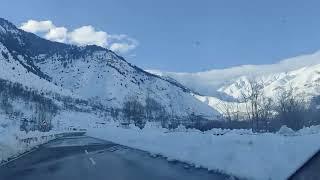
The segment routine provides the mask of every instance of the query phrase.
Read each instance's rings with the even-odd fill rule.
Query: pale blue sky
[[[265,1],[243,0],[223,0],[219,1],[213,0],[136,0],[86,0],[28,0],[24,1],[12,0],[2,0],[0,8],[1,16],[18,25],[30,19],[39,20],[51,20],[58,26],[63,26],[71,29],[86,25],[91,25],[100,30],[115,34],[126,34],[139,41],[139,46],[129,53],[136,54],[136,57],[128,57],[128,61],[146,69],[158,69],[168,71],[182,71],[193,72],[245,64],[256,64],[273,63],[285,58],[312,52],[320,49],[320,10],[320,1],[312,0],[305,1],[297,0],[271,0]]]

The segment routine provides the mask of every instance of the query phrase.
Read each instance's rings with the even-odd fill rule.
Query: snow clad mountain
[[[143,104],[149,96],[166,108],[165,110],[177,116],[186,116],[192,113],[205,116],[209,119],[216,117],[217,112],[191,95],[191,91],[180,84],[172,80],[165,79],[147,72],[129,63],[123,58],[111,51],[107,49],[93,45],[81,47],[54,42],[43,39],[31,33],[26,32],[17,28],[11,23],[3,19],[0,19],[0,59],[1,67],[0,78],[14,82],[22,83],[25,86],[39,90],[58,92],[65,96],[72,96],[96,102],[110,108],[122,108],[124,102],[133,97]]]
[[[216,119],[217,115],[221,114],[221,103],[226,103],[235,106],[242,105],[237,103],[248,86],[251,79],[262,80],[264,93],[269,97],[274,97],[279,88],[296,88],[298,93],[303,94],[307,97],[315,96],[320,94],[319,84],[320,80],[320,52],[284,60],[277,64],[265,65],[247,65],[225,69],[194,73],[179,73],[155,71],[147,72],[129,63],[122,57],[107,49],[93,45],[80,47],[46,40],[17,28],[12,23],[0,18],[0,78],[12,82],[17,83],[45,94],[56,93],[68,97],[94,102],[110,109],[114,108],[119,109],[123,108],[124,103],[133,98],[145,105],[147,99],[151,98],[163,106],[166,112],[175,116],[184,117],[194,114],[201,115],[209,119]]]
[[[152,70],[148,72],[166,77],[167,76],[176,80],[183,85],[192,89],[200,93],[202,95],[196,97],[218,111],[221,112],[218,107],[221,102],[228,103],[234,103],[240,100],[242,93],[248,89],[250,79],[262,82],[264,94],[270,98],[277,96],[278,90],[282,88],[285,89],[294,88],[296,93],[303,95],[307,98],[318,95],[320,95],[320,51],[319,51],[312,54],[299,56],[281,61],[277,64],[261,65],[246,65],[224,69],[205,71],[207,72],[189,73],[184,73],[164,72]]]

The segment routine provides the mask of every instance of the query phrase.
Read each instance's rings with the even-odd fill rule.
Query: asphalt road
[[[177,162],[169,162],[161,157],[151,157],[148,153],[118,145],[113,143],[85,136],[73,137],[56,140],[42,146],[36,150],[23,156],[20,158],[0,167],[0,179],[3,180],[207,180],[234,179],[229,176],[215,172],[210,172],[204,169],[191,167],[183,163]]]

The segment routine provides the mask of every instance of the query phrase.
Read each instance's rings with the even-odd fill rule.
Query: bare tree
[[[261,80],[259,81],[251,79],[250,81],[249,79],[248,85],[244,91],[242,93],[242,98],[244,102],[246,107],[246,111],[248,118],[251,122],[252,128],[255,132],[261,130],[261,124],[267,128],[268,119],[272,116],[272,109],[273,103],[272,99],[265,96],[264,91],[264,82]]]
[[[220,100],[217,104],[217,108],[218,108],[221,113],[222,111],[223,118],[228,122],[234,121],[238,121],[240,120],[240,116],[239,103],[241,102],[228,102],[222,101]]]
[[[220,111],[222,112],[223,116],[228,122],[232,121],[232,105],[231,107],[230,103],[221,101],[217,104],[219,105],[217,106]]]
[[[258,112],[260,123],[261,121],[260,127],[263,126],[262,129],[266,131],[270,130],[269,129],[269,122],[270,122],[273,115],[274,103],[272,99],[268,97],[267,97],[263,94],[260,99],[259,105],[259,109]]]
[[[146,100],[145,111],[146,115],[146,119],[149,121],[160,121],[164,116],[166,114],[164,106],[163,106],[154,99],[150,97],[149,96]]]
[[[303,96],[295,95],[294,90],[295,89],[291,87],[288,89],[280,89],[278,93],[277,100],[277,105],[278,103],[276,110],[279,120],[289,127],[295,130],[297,130],[303,127],[304,123],[304,117],[307,111],[306,102]]]
[[[242,92],[242,98],[246,105],[246,109],[248,118],[251,122],[252,124],[252,129],[254,130],[258,129],[258,123],[259,119],[258,108],[259,99],[263,92],[263,87],[262,83],[259,83],[255,80],[249,80],[248,82],[248,86],[245,86],[245,90],[243,91]]]
[[[123,109],[123,113],[125,118],[127,119],[128,123],[130,123],[133,121],[135,125],[141,129],[144,128],[146,121],[145,123],[144,109],[143,105],[139,102],[137,98],[133,97],[129,97],[128,96],[127,101],[124,102]]]
[[[320,96],[318,95],[319,96],[315,96],[311,98],[309,105],[307,117],[309,120],[308,125],[319,125],[320,123]]]

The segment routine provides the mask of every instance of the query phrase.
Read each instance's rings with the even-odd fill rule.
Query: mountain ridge
[[[266,96],[272,98],[276,97],[279,89],[287,89],[294,88],[295,92],[303,96],[307,99],[309,99],[314,96],[320,95],[320,51],[316,51],[315,53],[303,55],[283,60],[275,64],[253,65],[243,65],[224,69],[220,69],[194,73],[186,73],[164,72],[156,70],[149,70],[149,72],[165,77],[169,77],[174,79],[186,87],[192,87],[193,90],[200,92],[196,97],[201,101],[207,104],[214,109],[221,112],[218,103],[225,103],[230,104],[239,102],[244,91],[247,91],[249,85],[249,81],[256,81],[261,83],[263,87],[263,91]]]

